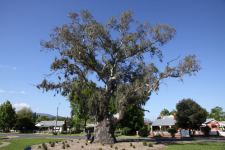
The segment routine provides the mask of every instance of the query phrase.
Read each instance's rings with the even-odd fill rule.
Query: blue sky
[[[49,66],[53,58],[53,54],[46,52],[41,52],[40,41],[48,39],[49,35],[56,26],[61,25],[69,21],[67,17],[68,13],[73,11],[77,12],[83,9],[87,9],[92,12],[96,19],[104,23],[110,16],[117,16],[122,12],[126,10],[132,10],[136,19],[140,21],[147,21],[152,24],[165,23],[174,27],[177,31],[175,38],[162,48],[165,60],[169,60],[178,56],[184,56],[188,54],[196,54],[201,62],[202,69],[196,76],[190,77],[185,77],[183,82],[173,79],[165,80],[157,94],[153,94],[145,107],[151,112],[146,114],[146,118],[155,119],[159,113],[164,108],[173,109],[178,101],[184,98],[192,98],[209,111],[212,107],[219,106],[225,108],[225,72],[224,68],[225,62],[225,0],[191,0],[187,1],[173,0],[168,1],[164,0],[146,1],[135,0],[131,1],[125,0],[121,1],[117,0],[112,1],[98,0],[67,1],[55,0],[36,1],[26,0],[15,1],[9,0],[1,0],[0,3],[0,97],[0,104],[8,99],[17,107],[23,106],[27,106],[31,107],[33,111],[45,113],[56,114],[56,108],[59,104],[59,116],[70,116],[70,109],[68,101],[64,97],[58,96],[54,96],[54,93],[44,93],[33,86],[38,83],[43,79],[44,75],[50,73]]]

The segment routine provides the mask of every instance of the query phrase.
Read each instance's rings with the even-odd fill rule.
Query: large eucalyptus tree
[[[89,99],[91,101],[90,106],[90,112],[95,115],[98,123],[95,130],[96,135],[95,140],[102,143],[114,143],[116,140],[114,134],[114,125],[123,118],[124,111],[128,105],[144,105],[150,99],[151,93],[159,90],[159,86],[162,80],[170,77],[182,79],[183,75],[192,75],[200,69],[198,62],[195,55],[190,55],[181,60],[168,61],[163,70],[158,68],[157,64],[163,63],[163,55],[160,48],[175,36],[175,29],[166,24],[158,24],[153,26],[147,23],[140,23],[134,20],[130,11],[124,12],[118,17],[111,17],[108,22],[104,24],[98,21],[87,11],[82,11],[79,13],[70,13],[69,16],[72,22],[55,28],[54,32],[50,35],[50,40],[40,42],[44,47],[57,53],[58,57],[53,62],[51,66],[51,70],[57,77],[58,81],[54,82],[45,79],[37,86],[47,91],[53,90],[67,97],[77,86],[77,91],[88,87],[94,91],[92,95]],[[98,80],[90,80],[90,74],[96,75]],[[112,103],[117,109],[112,109]],[[89,86],[96,82],[96,86]]]

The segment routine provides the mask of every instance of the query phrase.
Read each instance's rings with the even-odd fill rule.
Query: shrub
[[[203,132],[205,136],[209,136],[209,134],[211,130],[211,128],[207,126],[202,128],[202,132]]]
[[[148,128],[149,127],[145,126],[141,128],[138,133],[139,135],[139,136],[143,137],[147,137],[149,134]]]
[[[136,148],[134,144],[133,146],[134,150]]]
[[[41,145],[40,146],[39,144],[38,149],[41,149]]]
[[[46,144],[44,143],[43,142],[42,146],[44,150],[48,150],[48,148]]]
[[[23,149],[26,150],[31,150],[31,147],[29,146],[27,146]]]
[[[53,142],[51,143],[50,144],[51,147],[55,147],[55,142]]]
[[[158,134],[154,135],[154,137],[158,138],[162,137],[160,133],[156,133]]]
[[[132,129],[128,127],[124,127],[121,132],[122,135],[131,135],[132,130],[130,130]]]
[[[102,150],[102,148],[97,149],[100,150]]]
[[[131,148],[133,145],[131,142],[130,144]]]
[[[152,143],[148,143],[148,147],[153,147],[153,144]]]
[[[65,144],[66,143],[62,142],[63,146],[62,144],[62,149],[65,149]]]
[[[174,139],[176,132],[177,134],[177,130],[174,128],[170,128],[167,130],[170,134],[172,138],[173,137]]]
[[[147,146],[147,142],[143,142],[143,146]]]
[[[118,150],[118,147],[116,145],[115,150]]]

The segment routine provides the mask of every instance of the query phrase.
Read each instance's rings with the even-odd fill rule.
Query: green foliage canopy
[[[204,121],[205,123],[205,121],[207,117],[207,111],[194,101],[191,99],[183,99],[176,105],[177,113],[175,118],[176,118],[177,123],[178,127],[186,129],[199,129],[199,128]]]
[[[181,60],[177,66],[171,66],[172,61],[168,62],[164,71],[160,71],[153,62],[154,58],[157,58],[162,63],[163,55],[159,47],[165,44],[175,36],[175,29],[166,24],[159,24],[152,26],[147,23],[138,23],[134,20],[131,11],[123,12],[119,18],[113,17],[104,25],[96,20],[89,11],[83,10],[80,14],[74,13],[70,13],[69,16],[72,22],[56,28],[49,41],[42,41],[42,45],[46,48],[59,54],[59,57],[54,60],[51,66],[51,70],[58,73],[59,82],[56,83],[48,81],[45,78],[42,83],[37,86],[47,91],[50,90],[55,90],[64,95],[69,95],[75,80],[87,85],[92,81],[87,78],[91,73],[96,75],[100,82],[105,85],[94,90],[98,91],[99,109],[100,110],[97,115],[98,120],[112,116],[113,114],[109,113],[109,108],[110,100],[116,101],[122,117],[123,110],[130,104],[145,104],[152,92],[158,90],[160,82],[162,79],[170,77],[180,78],[184,75],[187,74],[191,75],[199,70],[200,68],[194,55],[190,55]],[[148,61],[144,62],[144,55],[148,57]]]
[[[225,113],[222,108],[222,107],[217,106],[213,108],[212,108],[210,113],[209,116],[211,118],[213,118],[218,121],[225,121]]]
[[[134,106],[130,105],[130,107],[129,105],[125,111],[124,116],[124,118],[120,121],[118,126],[121,128],[127,127],[132,130],[130,131],[132,134],[136,134],[136,131],[140,130],[144,125],[144,111],[140,108],[138,106]]]
[[[6,132],[7,132],[14,127],[16,120],[16,115],[15,110],[12,106],[10,102],[11,101],[7,101],[5,102],[1,105],[0,106],[0,129],[1,129]]]
[[[33,113],[31,109],[29,108],[23,107],[25,108],[23,108],[16,113],[17,118],[16,121],[16,126],[15,126],[17,130],[20,130],[22,132],[28,132],[34,129],[35,128],[35,124],[33,116]]]
[[[167,116],[171,115],[170,114],[169,110],[165,108],[160,112],[160,117]]]
[[[155,62],[163,62],[163,55],[160,48],[174,37],[176,30],[170,26],[165,24],[150,25],[149,23],[141,23],[135,20],[131,12],[127,11],[123,13],[118,17],[111,17],[107,23],[102,23],[96,20],[89,11],[84,10],[79,13],[70,13],[69,16],[71,22],[55,28],[54,32],[50,36],[50,40],[41,42],[44,48],[57,53],[57,56],[51,65],[52,74],[57,76],[58,81],[53,82],[48,79],[44,79],[37,87],[46,91],[53,90],[67,97],[72,91],[74,82],[79,82],[86,86],[90,86],[93,81],[98,87],[94,89],[95,100],[98,105],[94,105],[96,120],[101,123],[98,125],[105,125],[105,129],[109,126],[111,126],[117,121],[113,118],[114,113],[111,106],[115,106],[116,110],[119,115],[118,121],[122,119],[127,106],[132,105],[144,105],[147,101],[152,93],[158,90],[162,80],[170,77],[182,79],[185,74],[192,75],[199,71],[200,67],[195,55],[190,55],[185,57],[176,64],[174,60],[167,62],[164,69],[160,70]],[[114,137],[103,134],[103,130],[99,130],[101,140],[107,140],[107,137]],[[91,80],[90,77],[91,74],[96,76],[97,80]],[[108,133],[113,135],[113,127],[110,127]],[[103,128],[99,126],[99,129]]]

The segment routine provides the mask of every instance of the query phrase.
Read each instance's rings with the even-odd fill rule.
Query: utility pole
[[[55,125],[55,133],[58,133],[56,132],[57,128],[57,124],[58,116],[58,111],[60,103],[59,103],[57,107],[57,112]]]

